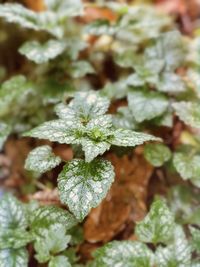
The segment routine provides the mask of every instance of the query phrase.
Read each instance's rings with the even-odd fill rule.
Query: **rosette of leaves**
[[[119,128],[114,128],[112,122],[112,115],[105,114],[109,106],[109,100],[105,97],[100,96],[98,92],[93,91],[76,93],[73,100],[67,105],[61,104],[55,107],[56,114],[60,117],[56,120],[46,122],[27,133],[24,135],[43,139],[47,139],[54,142],[77,145],[81,146],[85,155],[85,159],[74,159],[66,164],[63,169],[58,178],[58,187],[61,201],[66,204],[79,220],[82,220],[88,213],[92,207],[96,207],[105,196],[113,181],[114,177],[114,172],[111,163],[103,159],[95,158],[110,149],[111,145],[125,147],[129,146],[133,147],[142,144],[146,141],[159,141],[160,139],[148,134]],[[60,160],[52,153],[50,149],[46,149],[44,154],[44,147],[34,149],[31,153],[26,161],[26,169],[33,170],[40,172],[44,172],[60,163]]]

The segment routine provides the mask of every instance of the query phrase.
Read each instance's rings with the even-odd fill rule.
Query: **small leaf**
[[[171,152],[169,148],[166,146],[162,144],[146,144],[144,150],[144,155],[147,161],[149,161],[153,166],[158,167],[162,166],[165,162],[169,160],[171,156]]]
[[[14,249],[10,248],[12,249],[6,249],[0,250],[0,267],[28,267],[28,254],[27,250],[23,248],[18,249]]]
[[[0,122],[0,150],[2,149],[4,144],[7,139],[7,138],[11,131],[11,127],[7,124],[2,122]]]
[[[70,267],[72,266],[69,261],[67,257],[65,256],[60,255],[60,256],[53,257],[49,263],[48,267],[62,267],[60,266],[66,267]]]
[[[174,217],[167,206],[163,200],[156,200],[152,205],[149,212],[146,216],[143,221],[139,222],[136,226],[136,234],[139,239],[140,240],[147,243],[151,243],[156,244],[160,242],[165,243],[166,243],[172,238],[175,225],[174,222]]]
[[[192,182],[199,181],[200,173],[200,155],[192,155],[189,157],[188,158],[188,154],[179,152],[174,154],[173,163],[177,171],[181,176],[183,179],[188,180],[186,179],[191,179]]]
[[[183,102],[179,102],[175,103],[172,105],[175,110],[176,114],[184,123],[189,125],[195,128],[200,128],[200,108],[199,103],[191,102],[187,102],[181,101]]]
[[[157,89],[162,92],[170,93],[174,93],[174,94],[186,91],[186,86],[181,78],[181,77],[174,73],[169,72],[165,72],[161,77],[159,82],[157,84]]]
[[[140,267],[149,267],[153,266],[154,258],[153,254],[149,248],[146,245],[139,242],[127,241],[113,241],[98,249],[94,252],[94,259],[95,257],[93,264],[90,266],[95,267],[109,267],[113,266]]]
[[[131,146],[133,147],[137,145],[140,145],[147,141],[161,141],[161,139],[153,136],[149,134],[138,132],[133,131],[124,129],[118,129],[114,131],[113,132],[113,137],[110,142],[113,144],[111,145],[122,146]]]
[[[189,227],[190,231],[190,232],[192,236],[192,247],[196,252],[196,253],[200,254],[200,231],[199,229],[192,226]]]
[[[33,61],[38,64],[45,63],[52,59],[56,58],[58,55],[62,54],[66,47],[66,44],[63,42],[54,40],[50,40],[43,44],[41,44],[37,41],[32,41],[24,43],[20,48],[19,51],[22,55],[25,55],[28,59]]]
[[[130,110],[131,110],[134,117],[137,122],[142,122],[145,120],[150,120],[154,118],[163,114],[166,110],[168,106],[168,102],[167,98],[163,95],[159,93],[155,92],[138,90],[137,90],[130,92],[128,95],[128,103]]]
[[[85,61],[81,60],[83,61],[77,61],[70,64],[70,68],[69,71],[70,75],[74,78],[79,78],[83,77],[87,74],[90,74],[95,72],[94,68],[92,66],[89,62]]]
[[[58,224],[64,225],[66,229],[67,230],[77,224],[77,222],[74,216],[67,211],[55,206],[44,206],[35,210],[32,215],[31,227],[31,231],[32,231],[34,235],[39,236],[43,235],[43,234],[51,225]]]
[[[77,160],[73,160],[67,164],[65,166],[63,170],[59,175],[58,180],[58,184],[59,192],[61,200],[64,204],[67,204],[69,208],[79,220],[82,220],[88,213],[92,207],[96,207],[106,195],[113,181],[114,177],[113,167],[110,162],[103,160],[95,160],[89,163],[88,163],[83,160]]]
[[[96,20],[85,27],[85,29],[84,29],[87,34],[97,35],[113,35],[119,29],[115,26],[110,24],[108,20],[100,19],[98,19]]]
[[[32,235],[28,232],[24,230],[20,229],[5,230],[1,230],[0,228],[0,249],[4,249],[8,248],[17,249],[25,246],[33,240],[33,239]]]
[[[81,0],[66,0],[68,1],[62,0],[46,0],[44,1],[48,9],[52,10],[54,12],[58,15],[60,19],[67,17],[71,17],[81,15],[83,15],[83,4]]]
[[[177,226],[174,230],[174,239],[173,243],[166,247],[158,247],[155,254],[156,266],[163,267],[177,266],[186,267],[191,267],[191,248],[189,244],[181,227]]]
[[[27,216],[26,210],[24,205],[18,200],[13,196],[10,194],[5,194],[0,200],[0,229],[2,230],[4,229],[5,231],[11,229],[26,229],[27,225],[28,225]]]
[[[50,170],[54,168],[61,163],[61,158],[57,156],[52,152],[52,148],[50,146],[46,145],[44,145],[36,148],[30,152],[26,160],[25,164],[25,168],[30,171],[35,171],[41,173],[43,173]]]

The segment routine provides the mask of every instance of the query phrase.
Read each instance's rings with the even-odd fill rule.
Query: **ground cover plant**
[[[25,267],[29,266],[70,267],[195,267],[200,266],[200,122],[200,34],[199,25],[200,7],[198,1],[126,1],[36,0],[4,1],[0,4],[0,81],[0,150],[0,267]]]

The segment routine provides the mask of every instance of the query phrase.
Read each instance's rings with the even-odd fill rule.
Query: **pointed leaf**
[[[68,205],[69,209],[73,212],[78,219],[81,220],[86,216],[92,207],[96,207],[106,195],[113,181],[114,177],[113,167],[110,162],[103,160],[95,160],[89,163],[88,163],[83,160],[77,160],[72,161],[65,165],[64,170],[59,174],[58,181],[58,185],[60,197],[63,203]]]
[[[57,156],[52,152],[52,148],[50,146],[46,145],[44,145],[36,148],[30,152],[27,158],[25,163],[25,167],[27,170],[43,173],[50,170],[54,168],[61,163],[61,158]]]

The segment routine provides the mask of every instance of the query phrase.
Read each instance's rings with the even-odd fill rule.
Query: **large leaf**
[[[107,244],[94,252],[94,258],[95,256],[94,263],[90,266],[95,267],[106,267],[117,266],[122,267],[120,266],[127,267],[149,267],[153,266],[153,254],[149,248],[146,245],[139,242],[127,241],[114,241],[112,242]]]
[[[8,229],[24,229],[27,227],[28,223],[27,219],[27,215],[25,207],[22,203],[13,196],[10,194],[5,194],[0,200],[0,229],[4,229],[5,231]]]
[[[61,163],[61,158],[57,156],[52,152],[52,148],[50,146],[46,145],[44,145],[36,148],[30,152],[27,158],[25,163],[25,167],[27,170],[43,173],[50,170],[54,168]]]
[[[95,160],[89,163],[88,163],[83,160],[77,160],[73,160],[67,164],[65,166],[63,170],[59,175],[58,180],[58,184],[59,192],[61,200],[64,204],[67,204],[69,208],[79,220],[82,220],[88,213],[92,207],[96,207],[106,195],[113,181],[114,177],[113,167],[110,162],[103,160]]]
[[[157,84],[157,89],[162,92],[171,93],[175,94],[178,93],[184,92],[186,90],[186,86],[181,78],[181,77],[176,74],[172,72],[165,72],[161,77],[158,83]]]
[[[0,267],[27,267],[28,265],[28,253],[26,249],[22,248],[18,249],[6,249],[0,250]]]
[[[168,106],[168,101],[166,97],[159,93],[155,92],[139,90],[131,91],[128,95],[128,103],[130,110],[131,110],[134,117],[137,122],[142,122],[145,120],[149,120],[161,115],[165,112]]]
[[[169,148],[166,146],[162,144],[147,144],[146,146],[145,144],[144,155],[147,161],[149,161],[153,166],[158,167],[162,166],[165,162],[169,160],[171,156],[171,152]]]
[[[110,142],[112,144],[118,146],[134,146],[143,144],[144,142],[151,141],[161,141],[161,139],[156,137],[149,134],[138,132],[133,131],[124,129],[118,129],[114,131],[113,132],[113,137]]]
[[[20,48],[19,51],[22,55],[25,55],[28,59],[33,61],[38,64],[45,63],[52,59],[56,58],[59,55],[65,50],[66,46],[67,45],[63,42],[54,40],[50,40],[43,44],[41,44],[37,41],[32,41],[24,43]]]
[[[158,243],[162,242],[163,243],[167,243],[173,237],[173,233],[175,225],[174,221],[174,217],[173,215],[163,200],[156,200],[152,205],[149,212],[146,216],[143,221],[139,222],[136,226],[136,234],[139,239],[140,240],[144,242],[157,244]]]
[[[173,104],[173,108],[174,108],[177,115],[183,122],[191,126],[196,128],[200,128],[200,107],[199,103],[186,102],[182,101],[183,102],[178,102]]]

